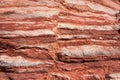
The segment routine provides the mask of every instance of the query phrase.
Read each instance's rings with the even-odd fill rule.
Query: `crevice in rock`
[[[119,24],[120,18],[120,9],[119,11],[116,15],[116,18]]]
[[[8,43],[0,42],[0,49],[17,49],[17,46],[16,45],[12,45]]]
[[[118,31],[119,35],[120,33],[120,28]]]
[[[0,13],[0,15],[7,15],[16,14],[16,12],[12,11],[6,11],[8,12]]]
[[[115,61],[119,61],[120,59],[119,55],[118,57],[112,57],[104,58],[104,56],[102,60],[100,59],[96,59],[92,58],[92,59],[78,58],[63,58],[60,56],[55,60],[60,61],[66,63],[86,63],[95,62],[108,61],[112,61],[110,60]]]
[[[10,77],[8,77],[9,80],[14,80]]]
[[[9,73],[10,72],[15,72],[13,71],[9,71],[10,68],[4,67],[0,67],[0,71]]]
[[[74,39],[69,39],[65,38],[67,39],[57,39],[60,41],[67,41],[72,40]]]
[[[106,80],[110,80],[111,78],[107,73],[105,76]]]

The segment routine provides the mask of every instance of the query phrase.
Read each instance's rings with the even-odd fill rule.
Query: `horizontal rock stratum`
[[[0,3],[0,80],[120,80],[120,0],[1,0]]]

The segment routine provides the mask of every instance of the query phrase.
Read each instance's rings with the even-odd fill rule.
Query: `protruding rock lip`
[[[104,57],[102,59],[106,59],[107,61],[109,57],[110,59],[116,55],[116,56],[120,56],[119,54],[120,50],[119,47],[115,47],[109,46],[108,47],[106,46],[92,45],[84,45],[82,46],[70,46],[63,48],[62,49],[58,54],[57,57],[58,55],[58,60],[63,61],[70,62],[68,61],[73,61],[74,63],[74,61],[78,62],[83,61],[88,59],[88,61],[95,60],[96,61],[97,59],[97,61],[101,60],[101,56]]]
[[[55,7],[57,6],[57,3],[52,0],[26,0],[22,1],[14,0],[2,0],[0,4],[0,7],[9,7],[7,6],[14,7],[12,6],[22,7],[35,6],[42,6]]]
[[[93,26],[87,25],[77,25],[69,23],[58,23],[58,24],[57,28],[60,29],[68,29],[75,30],[73,29],[84,30],[118,30],[119,28],[119,24],[117,25],[109,25],[99,26],[91,25]]]
[[[51,80],[53,80],[58,78],[62,79],[61,78],[64,80],[71,80],[69,76],[62,73],[54,72],[52,73],[51,74]]]
[[[76,47],[68,46],[67,48],[63,48],[61,53],[66,55],[70,56],[74,55],[72,56],[81,56],[79,57],[87,56],[100,55],[113,55],[119,52],[120,50],[118,47],[114,48],[112,46],[104,47],[106,46],[92,45],[85,45],[81,46],[74,46]],[[77,53],[74,52],[77,51]],[[72,51],[73,51],[73,52],[72,53]]]
[[[119,9],[119,5],[114,2],[110,1],[110,3],[113,5],[109,5],[106,1],[101,1],[106,3],[106,6],[105,4],[103,5],[96,3],[93,1],[92,2],[80,0],[75,1],[71,0],[63,0],[66,2],[64,4],[69,7],[75,8],[79,10],[80,8],[81,10],[80,6],[85,6],[86,7],[85,10],[87,9],[88,10],[92,10],[100,12],[105,12],[105,13],[113,15],[117,13]],[[84,8],[83,9],[84,11]]]
[[[91,79],[93,79],[100,80],[100,76],[96,74],[85,74],[81,77],[86,80]]]
[[[0,30],[2,31],[6,31],[4,30],[9,31],[21,30],[25,31],[32,30],[38,30],[43,29],[41,30],[46,29],[44,30],[48,29],[52,29],[55,25],[55,23],[47,21],[42,21],[42,20],[39,22],[31,21],[33,22],[29,21],[10,21],[0,22],[0,27],[1,25]],[[12,28],[11,29],[11,27],[12,27]]]
[[[120,73],[110,73],[112,74],[107,74],[106,76],[106,80],[107,79],[113,80],[111,79],[115,80],[113,79],[118,80],[120,79]]]
[[[84,35],[58,35],[58,39],[61,40],[67,40],[77,38],[84,38],[82,39],[90,38],[90,35],[86,35],[82,34]]]
[[[3,56],[0,56],[0,66],[4,66],[13,67],[11,66],[16,67],[25,67],[34,66],[46,64],[55,64],[50,62],[44,61],[31,61],[27,60],[20,56],[12,57],[10,57],[5,55],[1,55]]]
[[[14,18],[21,19],[32,18],[36,18],[40,17],[49,18],[55,15],[58,15],[59,14],[59,10],[54,8],[42,7],[43,6],[39,7],[33,7],[35,6],[31,7],[30,6],[28,7],[15,7],[11,8],[7,7],[6,9],[4,8],[0,8],[0,18],[7,18],[5,17]]]
[[[41,29],[39,30],[33,30],[25,31],[21,30],[11,31],[0,31],[1,37],[13,37],[24,36],[22,37],[29,36],[30,37],[42,35],[55,35],[54,32],[50,31],[52,30],[44,29],[43,30]]]

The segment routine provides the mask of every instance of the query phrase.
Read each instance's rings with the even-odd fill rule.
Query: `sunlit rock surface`
[[[0,3],[0,80],[120,80],[120,0],[1,0]]]

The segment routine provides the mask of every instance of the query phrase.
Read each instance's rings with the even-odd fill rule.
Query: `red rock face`
[[[0,3],[0,80],[120,80],[120,0],[1,0]]]

